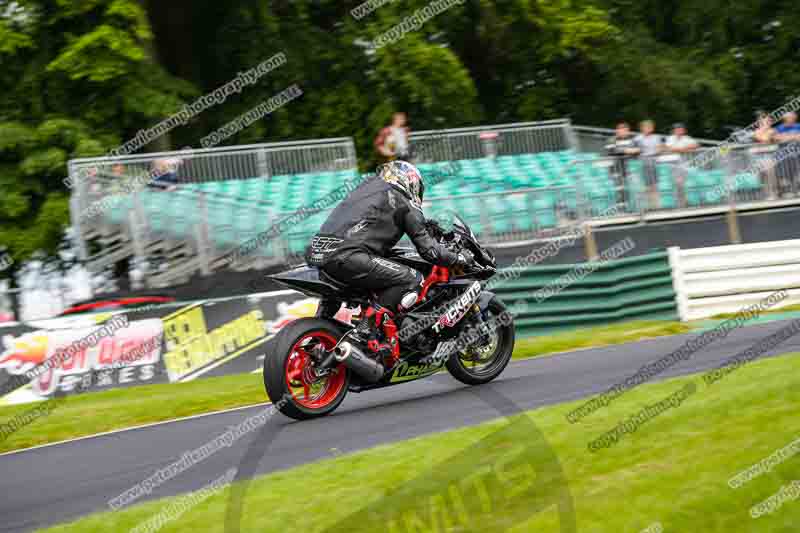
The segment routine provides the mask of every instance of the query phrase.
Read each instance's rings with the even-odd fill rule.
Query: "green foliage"
[[[63,179],[67,174],[67,161],[72,158],[102,155],[154,119],[160,120],[183,104],[187,95],[197,94],[197,89],[189,82],[170,76],[152,57],[153,34],[144,9],[137,0],[33,0],[17,3],[0,0],[0,83],[5,89],[0,95],[0,244],[7,246],[18,266],[38,250],[53,258],[69,220],[69,199]],[[13,267],[2,274],[7,276],[13,272]]]
[[[423,0],[387,3],[358,21],[349,12],[364,0],[298,0],[293,2],[184,0],[165,2],[154,0],[0,0],[0,137],[0,178],[5,188],[0,203],[0,245],[12,239],[6,235],[54,231],[68,223],[67,211],[53,208],[52,194],[67,196],[62,180],[68,159],[101,155],[176,112],[181,107],[281,51],[289,62],[144,149],[197,146],[203,136],[297,82],[304,95],[227,140],[226,145],[353,135],[364,170],[372,164],[372,139],[396,109],[408,111],[413,130],[568,117],[576,123],[608,127],[618,120],[655,119],[661,131],[676,120],[687,122],[693,136],[727,138],[729,126],[750,124],[755,108],[775,109],[792,97],[800,83],[800,39],[794,30],[800,22],[800,4],[792,0],[761,0],[732,4],[716,0],[505,0],[465,0],[378,50],[368,44],[431,2]],[[12,254],[21,261],[31,249],[27,243]],[[23,241],[39,244],[56,242],[48,237]],[[56,213],[64,213],[58,226],[51,223]],[[39,217],[46,205],[50,215]]]

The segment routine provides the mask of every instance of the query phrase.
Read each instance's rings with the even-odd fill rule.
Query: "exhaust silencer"
[[[375,361],[364,354],[356,347],[348,342],[342,342],[334,349],[335,359],[339,362],[343,362],[351,370],[357,374],[369,383],[375,383],[381,379],[385,372],[383,365]]]

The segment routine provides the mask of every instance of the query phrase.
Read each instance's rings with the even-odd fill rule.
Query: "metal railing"
[[[448,209],[460,214],[488,244],[544,238],[587,221],[613,216],[643,217],[649,213],[772,200],[797,195],[800,160],[796,153],[786,158],[787,146],[759,145],[712,146],[720,143],[698,139],[702,148],[690,154],[662,154],[638,159],[600,156],[614,130],[570,125],[568,120],[414,132],[409,141],[420,169],[440,167],[447,162],[456,162],[450,178],[430,188],[426,208],[429,217]],[[85,260],[88,239],[99,239],[105,251],[88,262],[94,271],[126,257],[141,260],[154,254],[166,258],[167,270],[148,277],[151,286],[167,285],[199,271],[205,274],[222,267],[244,269],[277,263],[302,252],[314,227],[334,206],[308,211],[308,219],[289,228],[240,264],[224,266],[218,259],[265,230],[294,210],[301,199],[305,208],[311,207],[307,174],[337,171],[336,179],[345,182],[345,174],[356,176],[355,150],[352,139],[334,139],[319,141],[283,143],[70,161],[70,175],[75,177],[71,207],[74,226],[78,229]],[[148,173],[159,165],[167,165],[170,182],[180,185],[173,190],[144,187],[122,197],[112,215],[84,219],[79,215],[94,202],[101,202],[119,190],[120,175]],[[715,157],[698,157],[712,149]],[[295,199],[293,207],[283,203],[290,197]]]
[[[187,149],[176,151],[115,157],[82,158],[69,161],[69,173],[74,182],[82,178],[90,182],[96,176],[121,181],[126,177],[135,177],[140,175],[167,173],[172,181],[182,184],[270,177],[280,175],[294,175],[313,172],[356,168],[357,164],[353,138],[335,138],[329,139],[272,143],[203,149]]]
[[[576,145],[572,133],[572,129],[569,119],[499,125],[412,132],[409,139],[412,159],[415,163],[421,163],[489,158],[498,156],[545,152],[553,152],[574,149]]]
[[[736,200],[744,201],[769,200],[797,197],[800,193],[800,143],[786,143],[782,144],[750,144],[734,146],[726,155]]]
[[[449,214],[454,213],[464,220],[485,244],[491,244],[549,237],[559,233],[564,227],[572,227],[586,216],[580,212],[582,207],[578,201],[578,189],[574,186],[550,186],[534,188],[522,188],[509,191],[498,191],[438,197],[423,204],[427,217],[443,220],[450,220]]]
[[[303,179],[310,174],[337,172],[356,175],[357,165],[353,138],[332,139],[252,145],[125,156],[77,159],[69,162],[70,182],[73,194],[70,201],[72,222],[77,231],[81,257],[96,271],[131,256],[139,260],[152,253],[166,254],[172,262],[184,263],[184,275],[193,270],[207,271],[215,256],[222,254],[219,244],[245,239],[260,229],[285,208],[281,203],[287,185]],[[90,258],[88,240],[99,239],[104,250],[100,255]],[[234,219],[240,216],[249,216],[254,222],[249,226]],[[216,232],[225,233],[218,239]]]
[[[635,214],[661,209],[684,209],[712,204],[717,205],[728,201],[722,194],[712,197],[715,187],[719,190],[725,186],[726,180],[723,160],[715,159],[704,163],[703,168],[689,166],[692,157],[710,149],[701,149],[691,154],[663,154],[640,157],[617,156],[587,157],[573,161],[570,166],[578,167],[577,181],[583,203],[590,207],[601,198],[610,197],[622,213]]]
[[[204,184],[209,182],[256,179],[269,180],[274,176],[290,176],[318,172],[357,169],[357,163],[353,138],[337,138],[312,141],[298,141],[178,151],[114,157],[86,158],[71,160],[69,164],[69,179],[76,197],[75,206],[78,210],[85,210],[89,204],[125,190],[125,184],[129,185],[128,189],[140,190],[149,185],[170,184]]]
[[[706,148],[683,154],[664,153],[651,156],[633,157],[606,156],[602,157],[587,155],[574,161],[570,165],[580,169],[579,194],[582,203],[591,206],[597,198],[612,195],[621,212],[636,214],[658,211],[688,210],[798,197],[800,190],[800,148],[795,152],[789,146],[751,144],[726,147],[722,149]],[[563,173],[571,172],[568,167]]]
[[[605,153],[605,147],[608,143],[609,139],[614,136],[615,130],[607,128],[592,127],[586,126],[572,126],[572,132],[575,142],[575,150],[580,152],[593,153]],[[720,145],[721,141],[712,140],[694,137],[694,140],[702,147],[710,147]],[[663,138],[668,135],[662,134]]]

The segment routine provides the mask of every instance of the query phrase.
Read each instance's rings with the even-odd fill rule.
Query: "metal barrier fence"
[[[84,158],[71,160],[69,164],[69,173],[73,183],[83,180],[91,184],[95,177],[99,179],[105,178],[120,182],[127,178],[145,175],[156,175],[167,174],[170,181],[181,184],[256,178],[270,178],[274,176],[356,168],[357,164],[353,138],[335,138],[309,141],[297,141],[201,149],[189,149],[177,151],[115,157]]]
[[[595,156],[589,154],[573,161],[572,166],[579,167],[581,179],[576,183],[579,202],[588,207],[581,212],[588,214],[590,219],[596,203],[607,204],[610,197],[620,213],[636,214],[657,211],[694,209],[797,197],[799,192],[798,181],[800,177],[800,147],[796,150],[787,145],[758,145],[752,144],[718,148],[704,148],[688,153],[666,153],[643,157]],[[571,173],[571,168],[566,168],[565,174]]]
[[[429,130],[410,133],[409,143],[412,151],[412,161],[419,163],[489,158],[506,155],[561,151],[575,148],[576,144],[572,134],[572,128],[569,120],[554,120],[548,121],[438,130]]]
[[[85,211],[90,204],[125,191],[126,184],[135,191],[154,184],[198,184],[217,181],[244,180],[255,178],[270,180],[273,176],[285,176],[324,171],[355,169],[357,165],[354,143],[352,138],[331,139],[250,145],[124,156],[75,159],[69,162],[69,179],[73,189],[73,207],[79,212]],[[221,190],[214,193],[224,195]],[[73,223],[80,222],[73,217]]]
[[[130,256],[140,259],[153,252],[175,252],[184,257],[194,256],[198,258],[197,264],[186,263],[186,272],[195,269],[213,259],[214,250],[203,246],[202,242],[209,242],[209,235],[202,235],[212,226],[216,232],[225,230],[209,223],[209,218],[246,210],[263,225],[283,209],[279,195],[252,197],[249,192],[272,182],[285,183],[297,181],[312,173],[357,172],[357,163],[353,138],[330,139],[227,147],[116,157],[85,158],[69,161],[69,180],[73,192],[70,202],[72,222],[77,231],[81,256],[95,272]],[[99,239],[104,249],[102,254],[91,257],[88,244],[91,239]],[[169,228],[184,228],[191,238],[175,238],[181,231],[165,231]],[[144,200],[158,203],[158,210],[148,209]],[[235,225],[238,235],[242,233],[241,225]],[[238,182],[242,185],[234,188],[227,185]],[[258,217],[252,215],[252,210],[259,211]],[[154,196],[155,189],[163,191]]]
[[[701,149],[691,154],[665,154],[643,157],[622,157],[618,156],[596,157],[587,156],[572,163],[578,170],[576,184],[579,190],[580,201],[588,207],[583,211],[590,215],[596,203],[612,203],[618,207],[617,213],[635,214],[662,209],[683,209],[703,205],[727,203],[727,198],[720,193],[712,201],[710,196],[715,187],[722,187],[725,183],[724,160],[710,159],[701,168],[687,166],[693,157],[711,149]]]
[[[575,225],[586,216],[582,213],[575,186],[554,186],[538,188],[524,188],[511,191],[467,194],[434,198],[424,204],[427,217],[443,220],[449,220],[449,214],[454,213],[463,219],[483,242],[488,244],[526,240],[537,237],[544,238],[558,234],[566,227]]]
[[[607,128],[603,128],[583,126],[571,126],[576,151],[591,153],[605,153],[605,147],[608,143],[609,139],[614,136],[615,130]],[[720,145],[721,141],[698,138],[693,139],[702,147],[708,147]]]
[[[770,200],[797,197],[800,192],[800,143],[785,143],[783,144],[750,144],[733,146],[725,155],[732,180],[731,187],[735,193],[735,199],[741,201]]]
[[[710,207],[724,207],[798,196],[800,179],[800,146],[795,150],[786,145],[738,145],[721,149],[703,148],[685,154],[665,153],[647,157],[606,157],[590,153],[581,154],[561,168],[557,186],[517,188],[509,190],[438,197],[428,203],[426,210],[434,216],[450,210],[460,214],[487,243],[497,243],[545,238],[568,227],[578,227],[582,222],[629,216],[640,217],[649,213],[682,210],[689,212]],[[506,176],[506,180],[513,181],[516,176]],[[536,172],[548,172],[540,167]]]
[[[623,215],[641,216],[651,212],[708,207],[797,196],[800,158],[785,145],[741,145],[700,149],[690,154],[660,154],[652,157],[626,158],[600,156],[614,130],[572,126],[568,119],[532,123],[414,132],[410,139],[414,162],[436,168],[448,161],[459,162],[450,181],[429,192],[428,216],[448,210],[461,214],[487,244],[545,238],[587,221]],[[93,272],[131,256],[139,261],[154,254],[165,256],[168,270],[148,277],[150,286],[165,285],[198,272],[206,274],[224,265],[216,260],[261,233],[299,206],[284,204],[289,193],[307,210],[308,224],[301,224],[270,240],[266,253],[254,254],[234,269],[269,266],[299,253],[308,241],[308,227],[320,222],[333,205],[311,211],[307,187],[297,187],[314,172],[339,172],[334,178],[344,183],[343,171],[356,173],[356,157],[352,139],[331,139],[322,141],[281,143],[110,158],[81,159],[69,163],[74,186],[70,209],[83,246],[82,259],[89,259],[86,241],[97,237],[105,250],[88,261]],[[80,218],[82,212],[119,191],[120,175],[150,176],[155,169],[166,170],[169,182],[186,185],[158,193],[146,187],[124,196],[113,217]],[[713,157],[700,157],[709,150],[717,150]],[[704,146],[720,143],[697,139]]]

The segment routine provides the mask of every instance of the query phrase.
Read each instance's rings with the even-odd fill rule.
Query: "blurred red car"
[[[159,304],[170,303],[176,301],[174,297],[158,296],[144,296],[140,297],[130,297],[102,300],[71,306],[57,316],[64,316],[90,312],[96,312],[118,310],[125,309],[132,310]]]

